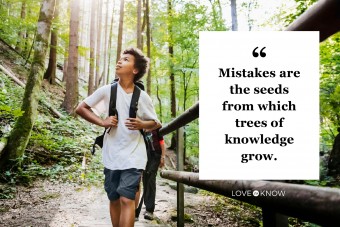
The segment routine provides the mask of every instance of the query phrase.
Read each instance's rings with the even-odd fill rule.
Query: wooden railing
[[[172,180],[177,182],[177,226],[184,226],[184,184],[199,188],[234,199],[240,200],[262,208],[263,222],[263,226],[267,226],[271,227],[278,226],[288,226],[288,216],[295,217],[314,223],[327,226],[331,226],[335,223],[340,223],[340,189],[291,184],[279,182],[267,181],[246,181],[242,180],[212,181],[207,181],[199,180],[197,173],[183,172],[184,162],[184,153],[183,126],[198,118],[199,116],[199,104],[197,103],[161,129],[160,133],[164,135],[177,130],[177,171],[161,171],[161,177]],[[253,196],[253,191],[264,192],[281,192],[285,195],[277,196]],[[238,196],[232,195],[237,191],[248,192],[248,195]]]
[[[176,130],[177,130],[177,150],[176,148],[177,154],[177,171],[184,171],[184,132],[182,127],[199,117],[199,104],[197,103],[191,107],[178,117],[169,123],[160,130],[160,134],[164,136],[165,135]],[[181,183],[177,183],[177,226],[184,226],[184,185]]]

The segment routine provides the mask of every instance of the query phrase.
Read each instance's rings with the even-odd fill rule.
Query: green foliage
[[[0,38],[4,40],[9,44],[13,46],[19,45],[22,49],[26,49],[26,53],[27,52],[32,42],[30,38],[25,42],[18,37],[19,32],[23,32],[27,34],[27,37],[33,37],[36,29],[36,22],[39,15],[40,4],[41,0],[26,0],[26,16],[24,20],[21,17],[21,9],[23,1],[19,0],[8,0],[3,2],[0,8],[0,21],[1,19],[0,28]]]
[[[13,126],[15,121],[18,117],[22,115],[23,111],[22,112],[20,108],[17,107],[21,105],[21,98],[23,94],[23,90],[19,87],[14,87],[8,77],[6,77],[1,71],[0,74],[0,128],[0,136],[8,136],[8,134]]]
[[[51,180],[61,180],[85,183],[95,183],[102,180],[102,167],[98,154],[92,162],[89,152],[94,137],[99,134],[98,129],[94,127],[82,120],[78,120],[72,117],[67,117],[59,119],[53,117],[44,108],[40,107],[40,113],[37,117],[28,146],[22,160],[22,166],[17,169],[12,169],[0,174],[0,180],[7,181],[10,185],[18,183],[25,184],[29,184],[38,177],[47,177]],[[14,124],[15,120],[23,112],[16,107],[20,105],[24,89],[15,84],[7,78],[4,74],[0,73],[0,83],[1,87],[0,94],[0,103],[1,135],[7,133],[5,126]],[[11,193],[6,189],[0,189],[0,197],[10,197]],[[84,154],[88,160],[86,168],[90,168],[87,173],[82,166],[82,161]],[[43,95],[44,99],[47,98]]]
[[[292,23],[295,20],[302,14],[312,5],[316,2],[318,1],[316,0],[295,0],[297,4],[294,11],[292,12],[288,12],[285,14],[284,14],[282,19],[283,19],[285,26],[286,27]]]
[[[339,63],[340,57],[340,32],[325,41],[320,46],[320,63],[321,61],[320,71],[321,75],[320,80],[320,114],[322,118],[321,125],[320,123],[322,140],[321,143],[327,146],[329,151],[331,147],[334,139],[337,132],[336,128],[340,126],[340,85],[340,67]]]
[[[0,184],[0,200],[3,199],[10,199],[14,198],[16,192],[16,188],[11,185],[6,185]],[[2,209],[1,205],[0,208],[1,209]],[[0,209],[0,213],[2,212]]]
[[[220,195],[215,194],[211,192],[200,190],[199,193],[205,195],[211,196],[213,198],[209,202],[209,207],[211,207],[215,213],[228,214],[228,219],[232,220],[236,223],[238,223],[242,226],[260,226],[262,223],[262,215],[261,208],[256,206],[230,198]]]
[[[165,123],[171,121],[170,102],[169,98],[170,82],[169,78],[170,74],[170,65],[172,65],[175,77],[177,116],[198,101],[198,50],[198,45],[199,31],[210,30],[215,30],[212,12],[210,3],[208,6],[200,3],[200,1],[190,0],[192,1],[177,1],[173,2],[173,10],[171,19],[168,15],[166,2],[156,2],[152,4],[152,36],[151,57],[152,91],[151,96],[153,99],[159,117],[160,115],[160,104],[158,99],[156,99],[156,94],[157,88],[162,105],[162,115],[160,120]],[[187,135],[186,143],[187,155],[198,156],[198,120],[186,126],[185,130]],[[168,51],[168,43],[172,43],[174,50],[174,56],[170,59]],[[172,35],[168,31],[168,26],[171,22],[172,28]],[[167,142],[168,144],[171,138],[168,135]]]

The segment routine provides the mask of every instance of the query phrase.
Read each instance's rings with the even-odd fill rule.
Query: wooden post
[[[181,183],[177,183],[177,227],[184,227],[184,185]],[[178,141],[177,146],[177,171],[183,171],[184,169],[184,155],[183,157],[184,151],[184,131],[182,127],[178,129],[177,130]]]
[[[265,227],[288,227],[288,217],[284,215],[277,213],[274,211],[272,209],[263,207],[262,209],[263,225]]]

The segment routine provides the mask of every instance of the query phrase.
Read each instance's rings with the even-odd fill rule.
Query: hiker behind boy
[[[151,139],[150,157],[147,163],[147,167],[143,173],[143,186],[145,187],[144,192],[145,193],[144,198],[144,203],[146,208],[146,212],[144,214],[144,219],[153,220],[154,218],[153,213],[155,209],[156,185],[156,178],[157,172],[159,167],[164,167],[165,152],[165,148],[163,136],[161,136],[158,129],[148,132]]]
[[[98,113],[108,115],[111,89],[111,85],[106,85],[100,88],[82,102],[76,109],[76,113],[88,121],[99,126],[106,128],[111,128],[110,133],[105,133],[102,151],[104,168],[105,179],[104,186],[110,201],[109,203],[112,226],[128,227],[134,226],[135,208],[134,204],[135,196],[138,187],[142,172],[145,168],[147,160],[147,155],[144,140],[139,130],[144,129],[151,129],[160,127],[151,99],[144,91],[141,91],[138,103],[137,118],[129,118],[129,109],[133,91],[135,88],[134,82],[139,80],[146,73],[148,66],[148,60],[139,49],[129,48],[123,52],[116,66],[116,74],[119,78],[117,85],[116,108],[119,116],[109,116],[103,119],[94,114],[91,110],[91,108],[97,109]]]

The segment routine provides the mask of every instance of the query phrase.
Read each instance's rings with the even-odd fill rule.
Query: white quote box
[[[250,180],[319,179],[319,32],[281,31],[283,32],[200,32],[199,45],[199,105],[199,169],[199,178],[205,180]],[[253,57],[260,52],[264,53],[266,57]]]

